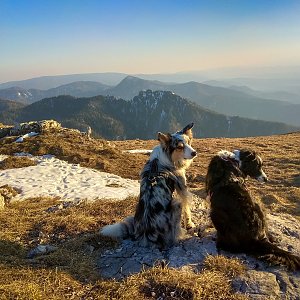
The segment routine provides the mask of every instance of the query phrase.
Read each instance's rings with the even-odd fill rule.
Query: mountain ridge
[[[87,126],[91,126],[95,136],[100,136],[109,139],[133,139],[137,138],[146,139],[153,139],[158,131],[172,132],[178,128],[182,127],[191,121],[195,122],[194,132],[197,137],[237,137],[278,134],[298,130],[299,128],[280,123],[253,120],[244,118],[226,116],[206,109],[189,100],[183,98],[170,91],[156,91],[148,90],[141,92],[131,100],[127,101],[123,99],[112,96],[99,96],[87,98],[77,98],[69,96],[60,96],[41,100],[16,111],[12,111],[0,114],[0,120],[2,123],[13,122],[22,122],[31,120],[48,119],[54,119],[60,122],[67,127],[76,128],[80,130],[86,130]]]
[[[14,100],[18,100],[24,93],[23,102],[28,103],[38,100],[62,94],[68,94],[77,97],[87,97],[99,95],[110,95],[124,99],[130,100],[142,90],[162,90],[171,91],[198,104],[207,109],[231,116],[238,116],[253,119],[287,123],[296,126],[300,126],[300,104],[296,104],[285,101],[261,98],[256,95],[252,95],[238,89],[231,89],[223,87],[216,87],[194,81],[176,84],[172,83],[167,83],[154,80],[146,80],[133,76],[127,76],[120,81],[117,85],[112,87],[96,82],[80,81],[44,91],[31,89],[26,93],[24,90],[14,91],[15,97],[10,97]],[[6,89],[0,91],[0,97],[5,98]],[[27,94],[31,95],[29,98]]]

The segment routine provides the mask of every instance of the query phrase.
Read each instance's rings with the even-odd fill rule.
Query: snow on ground
[[[112,174],[98,171],[93,169],[82,167],[76,164],[70,164],[66,162],[50,156],[45,156],[41,157],[31,157],[37,161],[37,165],[28,167],[3,170],[0,171],[0,185],[8,184],[20,190],[22,192],[14,199],[19,200],[23,200],[27,198],[42,196],[59,197],[64,201],[77,201],[81,199],[93,200],[97,199],[124,199],[129,196],[137,196],[139,193],[139,182],[136,180],[125,179],[119,176]],[[0,161],[5,159],[6,155],[0,155]]]
[[[142,149],[135,149],[131,150],[126,150],[122,152],[132,153],[130,154],[137,154],[135,153],[142,154],[151,154],[152,152],[152,150]]]

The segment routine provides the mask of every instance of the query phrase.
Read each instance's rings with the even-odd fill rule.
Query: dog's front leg
[[[178,191],[178,193],[181,199],[182,204],[183,220],[184,226],[186,229],[190,229],[195,228],[195,224],[192,221],[191,215],[191,211],[190,207],[192,202],[192,193],[189,192],[185,186],[185,189]]]

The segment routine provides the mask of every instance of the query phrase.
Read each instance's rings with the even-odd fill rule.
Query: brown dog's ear
[[[163,134],[165,133],[158,132],[158,139],[163,147],[165,148],[168,143],[171,139],[171,135],[169,133],[167,134]]]
[[[181,133],[182,133],[186,135],[191,139],[193,138],[192,127],[193,129],[194,123],[191,123],[186,126],[180,131],[178,132]]]

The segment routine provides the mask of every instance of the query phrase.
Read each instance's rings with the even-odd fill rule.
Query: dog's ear
[[[255,151],[247,150],[241,150],[240,153],[240,159],[246,161],[252,161],[256,159],[256,153]]]
[[[193,137],[192,129],[194,125],[194,123],[191,123],[189,124],[183,128],[180,132],[181,133],[182,133],[188,136],[192,139]]]
[[[163,134],[165,133],[158,132],[158,139],[163,147],[165,148],[168,143],[171,139],[171,135],[169,133],[167,134]]]

